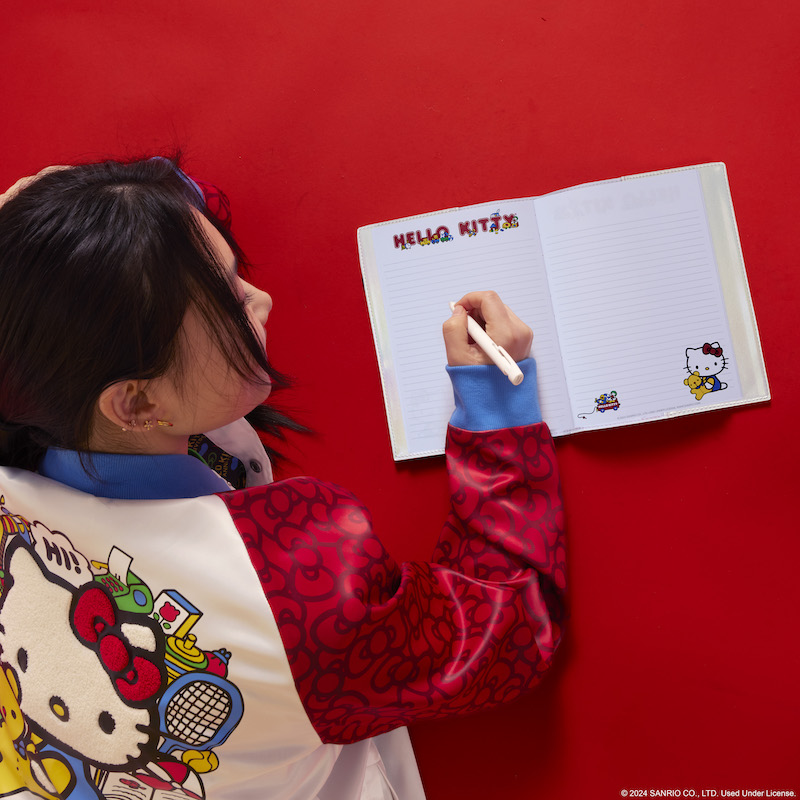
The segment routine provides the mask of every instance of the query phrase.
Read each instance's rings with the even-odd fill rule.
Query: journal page
[[[448,304],[470,291],[492,289],[535,331],[533,352],[538,364],[540,402],[545,419],[562,425],[569,417],[564,380],[546,277],[539,245],[533,201],[529,198],[461,208],[359,228],[359,246],[372,325],[379,360],[395,460],[444,452],[446,427],[454,407],[451,383],[445,372],[446,356],[441,329],[450,312]]]
[[[536,198],[535,204],[572,408],[571,427],[577,430],[626,424],[739,401],[742,396],[697,169],[691,168],[586,185]]]

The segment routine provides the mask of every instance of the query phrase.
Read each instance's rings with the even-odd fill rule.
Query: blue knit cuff
[[[446,367],[452,383],[456,407],[450,421],[451,425],[469,431],[493,430],[534,424],[542,421],[538,398],[536,362],[532,357],[518,363],[525,379],[515,387],[495,365],[478,365]]]

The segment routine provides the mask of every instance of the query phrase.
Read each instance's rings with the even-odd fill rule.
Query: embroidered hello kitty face
[[[690,373],[697,372],[701,379],[716,375],[726,368],[727,360],[723,355],[723,351],[718,342],[712,344],[706,343],[700,348],[686,348],[686,355],[687,360],[686,365],[687,369]]]
[[[143,751],[154,744],[156,693],[162,684],[161,675],[147,654],[159,650],[154,629],[129,621],[121,612],[117,613],[106,594],[92,583],[75,592],[65,584],[48,579],[37,558],[20,542],[9,555],[6,572],[11,576],[0,607],[0,644],[3,660],[14,669],[19,689],[19,705],[32,729],[49,744],[107,769],[118,769],[144,758]]]

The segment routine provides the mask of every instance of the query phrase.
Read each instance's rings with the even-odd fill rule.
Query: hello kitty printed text
[[[498,211],[486,217],[458,222],[459,236],[476,237],[480,232],[497,234],[519,227],[519,219],[516,213],[502,214]],[[454,237],[447,226],[440,226],[434,231],[429,227],[424,233],[420,230],[407,232],[394,235],[394,245],[395,249],[408,250],[414,243],[422,246],[452,241]]]

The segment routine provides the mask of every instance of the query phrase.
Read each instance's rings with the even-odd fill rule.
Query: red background
[[[448,501],[441,459],[397,465],[392,461],[355,240],[356,226],[426,211],[506,197],[539,194],[589,180],[713,160],[726,161],[774,399],[771,404],[559,440],[559,452],[568,511],[571,625],[557,665],[537,693],[502,710],[415,727],[412,732],[430,800],[501,798],[611,798],[630,788],[800,790],[798,747],[798,566],[800,549],[795,508],[800,400],[797,358],[798,79],[800,7],[796,2],[609,0],[334,2],[275,3],[240,0],[5,1],[0,22],[2,186],[47,164],[184,148],[190,173],[224,186],[234,206],[234,229],[276,302],[269,333],[272,360],[297,378],[297,387],[282,396],[318,434],[292,441],[290,473],[309,473],[344,484],[368,502],[386,544],[402,559],[428,557]]]

